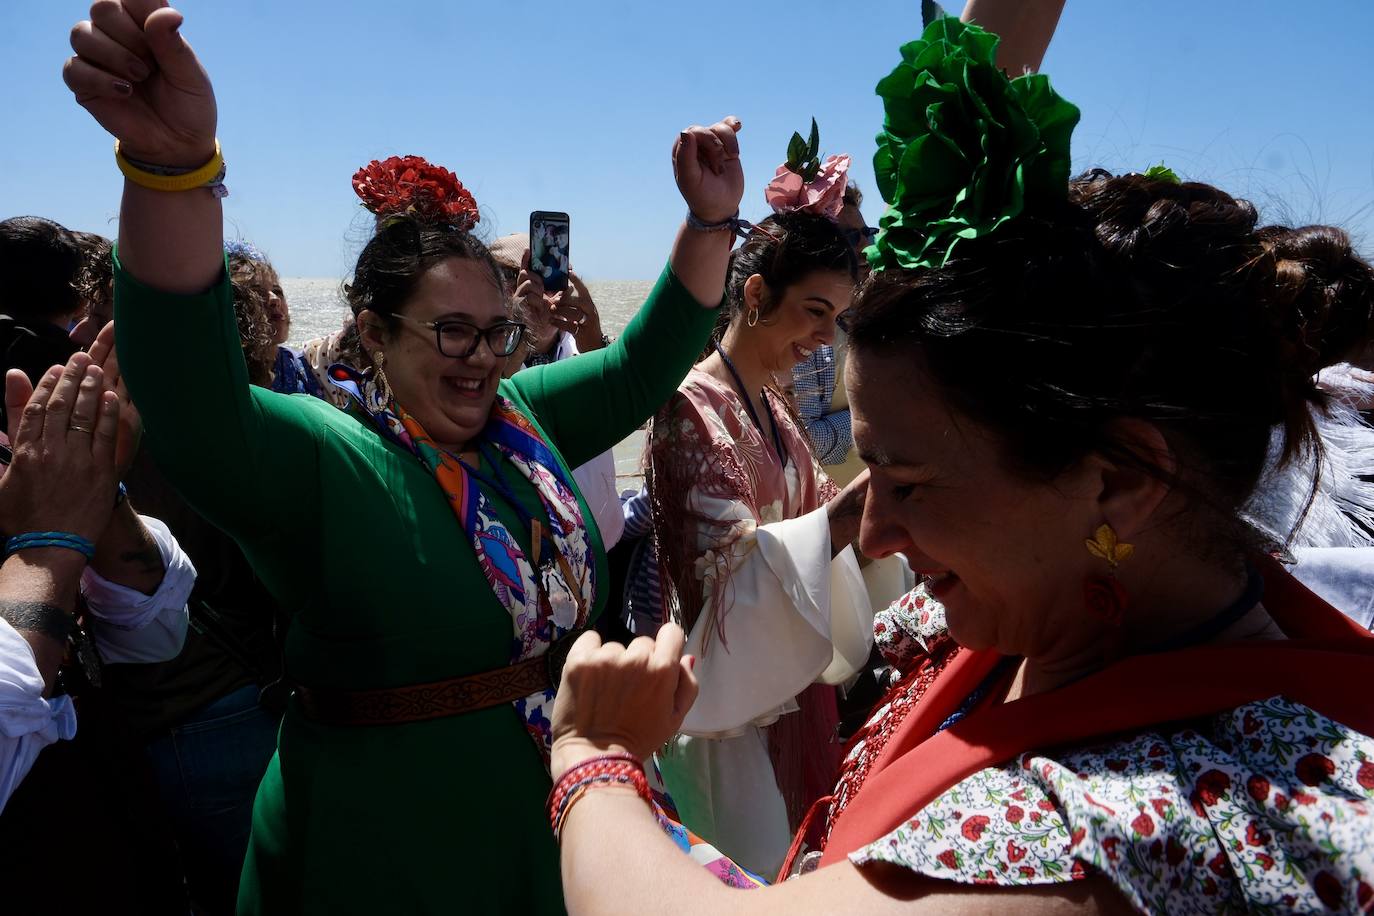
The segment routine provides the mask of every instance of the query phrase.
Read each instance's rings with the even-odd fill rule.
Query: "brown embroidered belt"
[[[295,692],[307,717],[322,724],[337,726],[373,726],[412,723],[460,715],[513,702],[544,690],[556,689],[568,651],[579,631],[556,641],[545,654],[489,671],[421,684],[357,691],[296,687]]]

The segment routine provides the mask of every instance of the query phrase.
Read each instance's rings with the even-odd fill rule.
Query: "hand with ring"
[[[114,458],[121,410],[117,394],[106,390],[104,372],[87,353],[77,352],[64,367],[53,366],[33,388],[22,371],[10,369],[5,378],[5,401],[9,419],[13,460],[0,479],[0,531],[9,536],[32,531],[63,531],[97,542],[108,525],[119,481]]]

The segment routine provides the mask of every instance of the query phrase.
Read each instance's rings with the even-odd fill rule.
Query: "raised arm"
[[[91,6],[91,19],[74,27],[71,40],[76,54],[64,67],[64,78],[81,105],[117,139],[125,181],[115,273],[116,320],[120,370],[145,420],[149,445],[178,488],[212,521],[238,535],[271,529],[263,508],[289,499],[308,508],[318,477],[314,472],[315,427],[300,402],[249,387],[224,267],[221,208],[213,174],[220,162],[216,137],[217,112],[211,81],[179,31],[183,16],[157,0],[99,0]],[[166,176],[199,171],[172,190]]]
[[[1038,71],[1053,35],[1066,0],[968,0],[961,17],[964,22],[973,22],[1000,37],[997,55],[997,64],[1013,78],[1028,72]]]
[[[744,185],[736,134],[742,126],[737,118],[729,117],[710,127],[693,126],[680,134],[673,148],[674,175],[693,221],[684,221],[678,232],[667,269],[643,308],[611,346],[577,358],[517,374],[512,382],[527,400],[570,464],[579,465],[616,444],[651,416],[668,399],[694,363],[707,339],[723,296],[733,234],[728,229],[704,230],[699,225],[725,225],[737,214]]]
[[[62,75],[78,101],[118,142],[126,160],[189,172],[209,163],[216,155],[217,108],[210,79],[179,30],[184,17],[161,0],[103,0],[91,6],[91,18],[74,27],[71,40],[76,56],[67,61]],[[201,294],[215,285],[223,269],[221,199],[206,190],[171,192],[150,189],[126,180],[119,229],[119,257],[124,269],[146,285],[166,293]]]

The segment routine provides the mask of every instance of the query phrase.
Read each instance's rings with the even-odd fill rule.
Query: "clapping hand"
[[[103,371],[87,353],[77,352],[64,367],[53,366],[34,388],[21,370],[9,370],[5,380],[5,398],[14,461],[0,478],[0,529],[7,535],[41,531],[62,531],[97,542],[108,523],[114,504],[118,477],[114,460],[120,409],[118,396],[105,388]]]
[[[65,63],[62,76],[78,102],[110,133],[118,139],[127,157],[170,167],[197,168],[214,156],[217,112],[211,80],[179,31],[183,16],[162,0],[95,0],[90,9],[91,18],[74,26],[70,43],[76,54]]]
[[[132,402],[120,371],[117,353],[115,349],[115,326],[112,320],[102,328],[88,351],[94,364],[101,368],[105,390],[115,393],[120,405],[118,431],[115,454],[116,468],[121,479],[127,474],[137,455],[143,430],[140,414]]]
[[[744,178],[740,161],[737,134],[742,125],[738,118],[731,116],[709,127],[692,126],[680,134],[673,151],[674,172],[677,185],[691,213],[705,223],[717,223],[729,219],[738,212],[744,189]]]

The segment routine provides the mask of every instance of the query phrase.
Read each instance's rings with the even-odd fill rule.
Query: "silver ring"
[[[82,426],[75,424],[69,424],[69,431],[73,431],[90,434],[93,433],[93,428]]]

